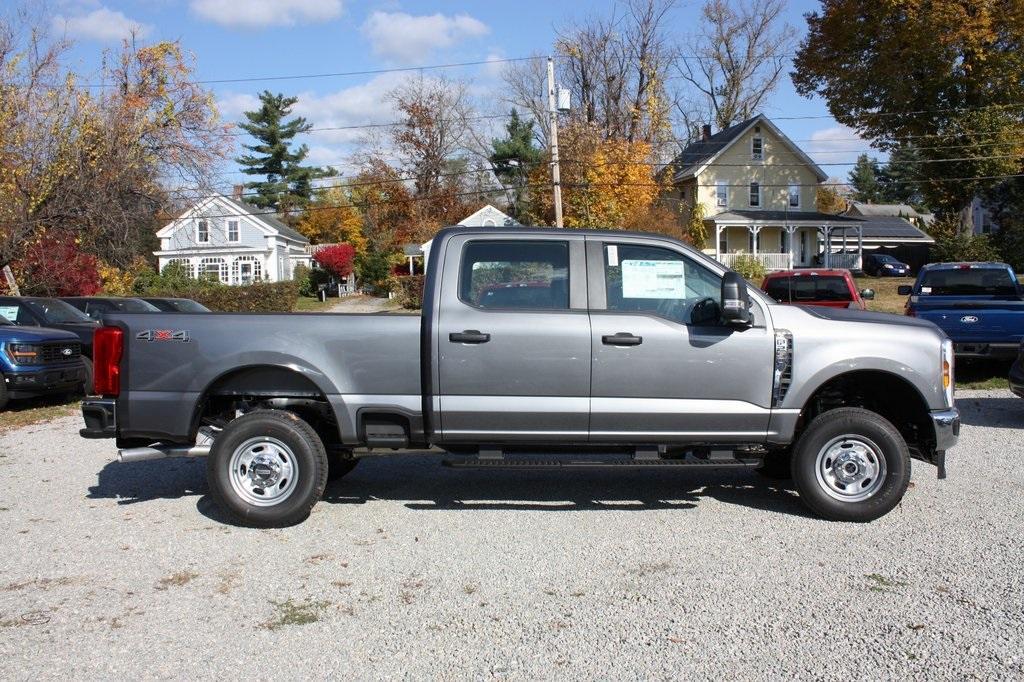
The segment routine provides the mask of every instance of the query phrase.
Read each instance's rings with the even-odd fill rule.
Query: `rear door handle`
[[[634,346],[642,344],[642,337],[626,332],[621,332],[613,335],[606,335],[602,336],[602,341],[605,345],[628,346]]]
[[[476,344],[485,343],[490,340],[490,334],[481,332],[477,330],[465,330],[460,333],[449,333],[449,339],[451,343],[461,343]]]

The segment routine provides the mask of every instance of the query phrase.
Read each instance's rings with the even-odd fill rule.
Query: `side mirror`
[[[88,316],[94,320],[101,321],[103,316],[103,311],[97,309],[93,309],[89,311]]]
[[[720,304],[722,321],[730,325],[750,325],[750,303],[747,288],[747,283],[742,276],[735,272],[729,271],[723,277],[721,285],[721,297]]]
[[[867,300],[874,300],[875,296],[875,291],[869,288],[865,288],[860,291],[860,295],[862,299]]]
[[[897,291],[898,295],[903,296],[911,295],[912,293],[913,287],[909,285],[899,285]]]

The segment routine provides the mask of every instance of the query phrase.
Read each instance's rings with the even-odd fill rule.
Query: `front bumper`
[[[86,427],[80,430],[80,437],[91,439],[115,438],[117,434],[116,413],[116,403],[115,399],[95,398],[88,398],[82,402],[82,412]]]
[[[975,342],[954,342],[954,354],[959,358],[1009,359],[1017,356],[1020,345],[1019,343],[1007,343],[1001,342],[997,343]]]
[[[1024,354],[1021,354],[1011,367],[1008,378],[1011,391],[1018,396],[1024,398]]]
[[[961,425],[960,413],[956,407],[940,410],[932,411],[931,416],[935,434],[935,448],[937,452],[943,452],[951,448],[957,443]]]
[[[13,399],[28,398],[76,390],[86,382],[86,370],[82,364],[77,365],[7,373],[3,377],[9,397]]]

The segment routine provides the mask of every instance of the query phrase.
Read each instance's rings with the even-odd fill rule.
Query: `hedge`
[[[408,275],[394,278],[397,283],[397,287],[396,298],[403,307],[409,309],[422,309],[424,282],[424,275]]]
[[[144,292],[145,296],[156,297],[190,298],[214,311],[223,312],[290,312],[294,309],[299,293],[299,285],[294,281],[274,282],[276,283],[258,282],[246,285],[231,286],[218,284],[202,284],[195,286],[149,289]]]

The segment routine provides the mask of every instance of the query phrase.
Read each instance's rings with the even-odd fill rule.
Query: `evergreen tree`
[[[286,120],[298,98],[264,91],[260,96],[261,106],[259,110],[244,112],[247,121],[239,123],[240,128],[255,137],[257,145],[243,145],[250,153],[235,159],[242,167],[242,172],[248,175],[265,176],[265,180],[246,182],[245,188],[257,191],[250,202],[256,206],[290,213],[305,207],[313,196],[313,180],[336,175],[334,169],[303,165],[309,149],[305,144],[293,150],[291,146],[295,136],[309,131],[313,126],[302,117]]]
[[[526,189],[522,186],[527,184],[530,172],[545,160],[545,152],[534,145],[534,121],[521,119],[517,111],[513,109],[506,127],[506,138],[492,140],[492,153],[489,158],[495,175],[499,180],[511,192],[510,207],[512,215],[516,217],[521,216]]]
[[[869,157],[865,154],[860,154],[853,169],[849,174],[849,181],[853,189],[852,197],[855,201],[871,203],[879,203],[883,200],[879,178],[880,171],[877,160]]]
[[[892,149],[887,165],[880,175],[882,200],[887,203],[903,203],[908,204],[918,210],[925,209],[925,200],[921,191],[920,176],[920,155],[915,148],[910,145],[903,144]]]

